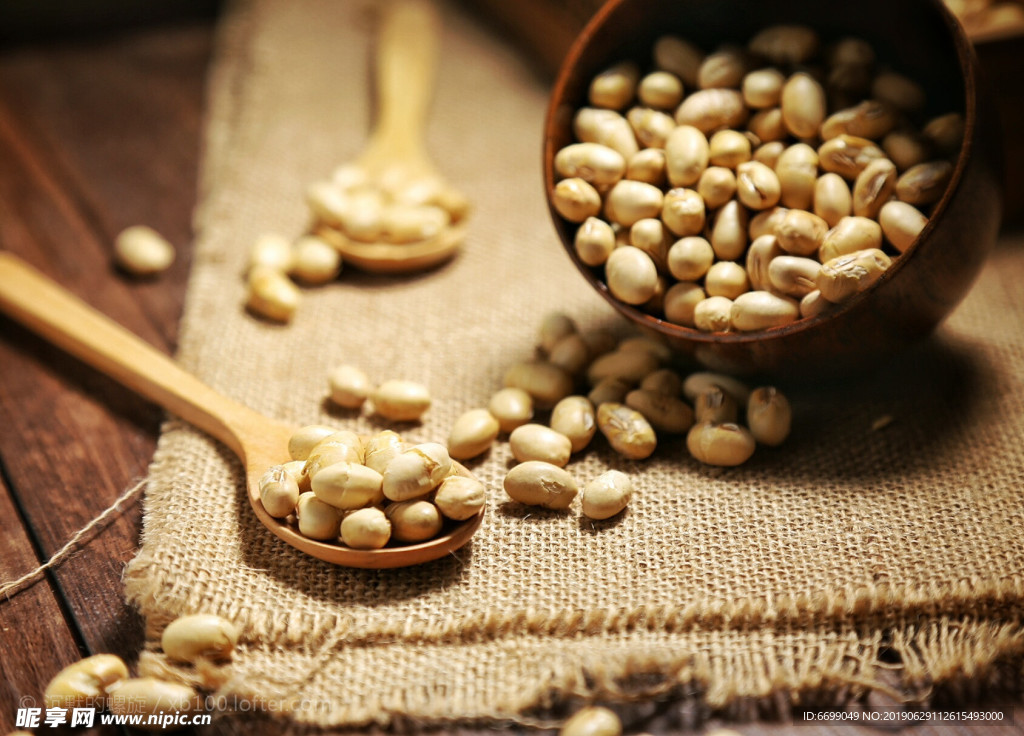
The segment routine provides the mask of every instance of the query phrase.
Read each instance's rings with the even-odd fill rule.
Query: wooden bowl
[[[779,376],[836,374],[874,365],[897,350],[930,333],[966,294],[996,238],[1000,217],[998,137],[991,108],[978,86],[976,55],[958,23],[939,0],[869,0],[857,3],[823,3],[818,0],[755,2],[745,0],[611,0],[601,8],[577,38],[563,62],[552,92],[544,132],[543,168],[549,204],[555,183],[553,159],[559,149],[574,141],[570,124],[575,111],[586,104],[588,83],[599,72],[619,60],[634,59],[647,68],[655,39],[666,34],[680,35],[709,51],[722,42],[744,43],[758,30],[777,23],[799,23],[816,28],[824,42],[846,36],[860,36],[873,44],[880,60],[923,84],[929,98],[925,117],[962,110],[966,121],[964,142],[949,186],[918,239],[869,290],[821,316],[754,333],[707,333],[670,323],[613,299],[601,277],[601,269],[588,267],[574,254],[573,239],[578,226],[563,219],[551,205],[551,216],[565,249],[589,283],[632,323],[664,337],[675,350],[710,368],[734,373]]]

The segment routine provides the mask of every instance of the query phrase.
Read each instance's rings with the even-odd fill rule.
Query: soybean
[[[504,388],[495,393],[491,398],[488,405],[488,411],[498,420],[500,431],[509,432],[529,422],[533,416],[533,403],[529,393],[520,388]]]
[[[447,518],[459,521],[467,519],[475,515],[485,505],[486,493],[484,485],[479,480],[461,475],[450,475],[442,481],[434,496],[434,503],[443,515]]]
[[[161,647],[167,656],[175,660],[194,663],[201,659],[223,660],[230,658],[238,639],[238,632],[232,623],[221,617],[213,614],[195,614],[180,617],[169,624],[164,630],[161,637]]]
[[[716,424],[703,422],[694,425],[687,435],[687,447],[692,457],[705,464],[719,466],[736,466],[744,463],[751,457],[756,447],[755,439],[748,429],[736,424],[730,423]]]
[[[393,379],[385,382],[376,388],[371,395],[375,411],[382,416],[395,421],[418,421],[431,405],[431,397],[428,388],[421,383],[405,380]]]
[[[163,236],[150,227],[139,225],[126,228],[117,235],[114,242],[114,251],[117,264],[125,271],[135,276],[146,277],[153,276],[169,268],[175,257],[175,249]]]
[[[509,438],[510,449],[517,461],[522,462],[533,460],[541,461],[562,467],[568,463],[572,450],[572,442],[568,437],[555,430],[540,424],[531,423],[519,427],[512,431]]]
[[[625,509],[631,498],[633,490],[632,482],[627,474],[617,470],[610,470],[597,477],[585,485],[582,495],[581,509],[584,516],[596,520],[604,520],[616,515]]]
[[[500,425],[497,419],[486,409],[473,409],[462,414],[455,422],[450,431],[447,442],[449,456],[455,459],[469,459],[482,454],[490,448],[500,432]]]
[[[564,436],[569,439],[572,453],[581,451],[589,444],[597,430],[595,409],[589,398],[582,396],[570,396],[561,400],[552,410],[549,423],[552,430]]]
[[[436,536],[441,530],[443,522],[440,512],[434,504],[426,500],[417,500],[416,499],[390,504],[385,509],[385,515],[391,525],[391,537],[397,541],[409,543],[421,542]]]
[[[615,451],[629,459],[644,459],[653,453],[657,445],[657,438],[651,425],[641,413],[623,404],[609,402],[599,405],[597,411],[597,426]]]
[[[347,546],[355,549],[364,550],[379,549],[385,546],[391,538],[391,523],[383,511],[376,507],[370,507],[353,511],[345,516],[340,525],[340,534],[342,542]]]
[[[78,661],[60,670],[50,681],[45,689],[43,699],[46,708],[103,708],[106,704],[108,694],[127,680],[129,674],[127,667],[121,658],[111,654],[97,654]]]
[[[792,411],[789,401],[777,388],[769,386],[756,388],[751,394],[747,407],[747,424],[751,433],[757,442],[771,446],[781,445],[790,433],[792,420]]]
[[[513,467],[506,476],[503,483],[504,490],[514,500],[527,505],[534,505],[556,510],[567,509],[578,492],[578,487],[573,477],[561,467],[541,461],[527,461]]]

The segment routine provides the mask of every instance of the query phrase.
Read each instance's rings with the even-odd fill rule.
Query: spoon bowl
[[[245,470],[247,494],[251,507],[263,525],[286,543],[314,557],[336,565],[363,568],[394,568],[415,565],[444,557],[467,543],[482,522],[483,509],[467,520],[446,526],[443,534],[423,543],[372,550],[357,550],[304,537],[288,522],[269,516],[260,500],[259,479],[268,468],[289,461],[288,441],[297,428],[262,415],[214,391],[168,358],[10,253],[0,252],[0,310],[37,334],[225,444],[240,459]],[[472,477],[468,470],[456,464],[459,473]]]
[[[633,324],[664,339],[680,354],[714,370],[774,377],[827,376],[868,368],[932,331],[966,294],[994,243],[1000,220],[998,132],[994,128],[995,116],[979,86],[975,54],[961,27],[939,0],[868,0],[858,3],[835,4],[809,0],[755,3],[744,0],[609,0],[578,36],[565,58],[551,94],[544,131],[543,169],[549,203],[555,186],[554,154],[574,140],[571,128],[574,112],[586,104],[590,79],[614,63],[630,58],[648,66],[654,41],[667,34],[682,36],[708,51],[721,43],[745,43],[757,30],[779,23],[797,23],[815,28],[826,42],[846,36],[860,36],[874,45],[880,59],[924,85],[929,104],[925,117],[959,109],[965,117],[965,134],[950,183],[922,233],[873,287],[827,313],[760,332],[705,332],[667,322],[612,297],[599,269],[586,266],[574,252],[575,226],[550,208],[556,231],[571,259],[592,287]]]
[[[375,72],[376,110],[375,123],[365,150],[353,163],[345,167],[347,177],[359,183],[357,187],[373,189],[398,201],[412,197],[414,203],[439,207],[448,213],[451,221],[434,235],[409,242],[365,242],[347,236],[340,227],[323,222],[314,223],[313,232],[337,249],[345,262],[365,271],[385,273],[406,273],[431,268],[453,257],[464,240],[466,228],[463,220],[468,210],[467,199],[443,180],[428,156],[424,142],[424,131],[436,73],[440,25],[439,13],[428,0],[391,0],[384,8],[377,40]]]

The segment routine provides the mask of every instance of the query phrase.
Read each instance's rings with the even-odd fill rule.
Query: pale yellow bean
[[[954,169],[949,161],[930,161],[913,166],[902,174],[896,182],[895,191],[897,198],[902,201],[917,206],[932,204],[940,199],[948,186]]]
[[[664,147],[666,172],[669,183],[674,187],[689,187],[696,183],[708,165],[710,154],[708,139],[703,131],[691,125],[680,125],[669,134]]]
[[[484,453],[492,446],[500,431],[500,425],[497,419],[486,409],[473,409],[464,413],[457,418],[450,431],[447,441],[448,450],[450,457],[461,460],[475,457]]]
[[[550,428],[540,424],[530,423],[521,426],[512,431],[509,437],[510,450],[517,461],[522,462],[536,460],[563,467],[568,463],[572,450],[572,442],[568,437]]]
[[[771,108],[779,105],[782,89],[786,80],[783,74],[775,68],[765,68],[750,72],[743,78],[742,85],[743,98],[748,107],[755,108]]]
[[[634,107],[628,111],[626,116],[640,145],[645,148],[663,149],[669,135],[676,126],[673,117],[659,110],[645,107]]]
[[[163,631],[161,637],[161,648],[168,657],[178,661],[194,663],[201,659],[222,660],[230,658],[238,639],[238,631],[232,623],[218,615],[210,614],[193,614],[180,617],[171,622]]]
[[[324,541],[333,540],[338,538],[342,514],[339,509],[317,498],[313,492],[301,494],[296,506],[299,533],[309,538]]]
[[[771,261],[768,271],[770,283],[775,290],[795,299],[801,299],[809,293],[817,289],[816,279],[821,267],[821,263],[815,259],[795,256],[779,256]]]
[[[781,109],[777,107],[757,111],[750,119],[747,126],[749,131],[756,135],[763,145],[757,146],[751,157],[775,169],[779,156],[786,146],[784,142],[788,135]]]
[[[417,204],[397,203],[384,208],[382,215],[383,238],[390,243],[401,244],[414,243],[434,237],[443,231],[452,221],[450,213],[443,207],[430,204]]]
[[[395,421],[418,421],[430,407],[432,400],[428,389],[423,384],[409,380],[391,379],[383,383],[375,389],[371,395],[375,412],[382,416]]]
[[[876,144],[868,139],[845,134],[841,134],[824,142],[818,149],[819,164],[825,171],[837,173],[849,181],[854,181],[857,177],[871,161],[885,157],[884,151]]]
[[[595,407],[587,397],[581,396],[570,396],[558,402],[552,410],[549,423],[552,430],[568,438],[571,445],[571,452],[576,453],[588,446],[597,430]]]
[[[876,219],[881,208],[891,197],[898,187],[896,165],[887,159],[881,158],[870,162],[856,178],[853,190],[853,215]]]
[[[289,455],[293,460],[306,460],[315,446],[325,439],[338,432],[337,428],[324,425],[306,425],[294,432],[289,439],[288,447]]]
[[[656,71],[646,75],[641,79],[637,93],[640,100],[643,104],[653,108],[664,109],[674,108],[681,102],[684,92],[683,84],[679,77],[667,71]]]
[[[77,661],[60,670],[50,681],[46,687],[43,696],[43,704],[47,709],[104,708],[107,704],[107,695],[125,681],[129,675],[127,667],[121,658],[112,654],[97,654]]]
[[[273,268],[265,266],[258,266],[250,270],[248,280],[248,292],[246,306],[252,313],[270,320],[283,323],[290,322],[301,300],[301,295],[297,286],[283,273]]]
[[[554,161],[555,169],[562,178],[580,178],[589,183],[599,190],[607,189],[623,177],[626,167],[625,158],[617,151],[607,146],[596,143],[577,143],[566,146],[557,152]]]
[[[898,201],[892,201],[882,206],[879,215],[879,223],[886,240],[901,253],[905,252],[916,240],[918,236],[927,224],[928,218],[911,204]]]
[[[599,266],[604,264],[615,247],[615,235],[610,225],[606,222],[596,217],[588,217],[577,230],[574,239],[574,249],[581,261],[588,266]]]
[[[750,282],[746,270],[738,264],[732,261],[718,261],[710,267],[705,277],[704,286],[707,296],[723,296],[733,300],[750,289]]]
[[[298,280],[308,285],[322,285],[335,279],[341,271],[342,263],[340,254],[334,247],[319,237],[312,235],[306,235],[298,238],[294,244],[294,254],[290,274]]]
[[[365,465],[383,475],[388,463],[405,449],[403,441],[400,435],[392,430],[383,430],[370,437],[365,446]]]
[[[578,492],[578,487],[573,477],[561,467],[540,461],[527,461],[512,468],[506,476],[503,483],[504,490],[514,500],[527,505],[534,505],[555,510],[567,509]]]
[[[310,487],[317,498],[325,503],[342,510],[359,509],[366,506],[374,506],[384,501],[384,493],[382,488],[383,476],[372,468],[356,463],[335,463],[319,470],[310,482]]]
[[[643,182],[631,180],[620,180],[608,192],[605,202],[605,213],[611,221],[625,227],[629,227],[640,219],[657,217],[661,210],[664,200],[664,193],[657,187]]]
[[[607,402],[598,406],[597,411],[598,428],[615,451],[629,459],[643,459],[649,457],[656,449],[657,439],[653,429],[645,417],[635,410],[623,404],[611,402]]]
[[[498,420],[501,431],[507,433],[524,424],[528,423],[533,417],[533,401],[530,394],[520,388],[510,388],[500,390],[491,396],[488,406],[489,412]]]
[[[703,232],[706,222],[706,211],[704,201],[695,190],[678,187],[672,189],[665,193],[661,215],[661,219],[672,233],[680,237],[697,235]]]
[[[676,397],[657,391],[641,388],[629,392],[625,398],[625,405],[641,413],[655,430],[675,434],[680,434],[688,430],[693,422],[693,410],[687,403]]]
[[[186,716],[201,709],[201,699],[194,689],[186,685],[164,681],[151,677],[125,679],[118,687],[115,696],[110,698],[108,708],[112,715],[125,718],[132,717],[141,717],[139,727],[148,730],[164,730],[165,726],[160,724],[161,716],[172,713],[176,716]]]
[[[769,386],[756,388],[751,394],[747,407],[747,424],[752,435],[758,443],[773,446],[781,445],[790,433],[792,421],[792,409],[789,401],[777,388]]]
[[[769,290],[771,286],[769,271],[770,264],[773,259],[785,253],[779,245],[775,235],[769,234],[760,236],[753,241],[747,251],[745,261],[745,267],[750,284],[751,290]]]
[[[667,266],[671,275],[679,281],[696,281],[703,277],[714,262],[715,254],[711,244],[704,238],[697,236],[683,237],[670,246],[667,256]]]
[[[171,266],[175,258],[175,250],[173,245],[155,230],[146,226],[139,225],[129,227],[121,231],[114,239],[114,252],[117,265],[132,276],[149,277],[162,272]]]
[[[542,409],[551,407],[561,399],[571,394],[574,382],[572,376],[564,369],[544,361],[528,361],[512,365],[504,376],[504,387],[518,388],[529,394],[535,406]]]
[[[658,277],[657,266],[647,253],[633,246],[625,246],[614,249],[605,265],[605,277],[610,293],[617,299],[628,304],[642,304],[650,299],[655,293]]]
[[[670,244],[668,232],[662,221],[658,218],[644,218],[634,223],[630,228],[630,244],[648,254],[660,271],[664,270],[666,265],[667,252]]]
[[[260,479],[259,488],[261,503],[269,515],[275,518],[285,518],[294,511],[300,492],[297,479],[289,473],[281,466],[274,466],[266,471]]]
[[[875,249],[868,249],[832,259],[824,263],[818,277],[817,284],[824,298],[833,303],[840,303],[868,289],[881,277],[891,264],[891,259],[882,251]]]
[[[576,177],[562,180],[555,185],[552,200],[556,210],[566,219],[572,222],[582,222],[588,218],[598,215],[601,210],[602,202],[600,195],[593,186],[581,178]]]
[[[342,430],[334,433],[323,439],[313,447],[308,456],[303,467],[303,473],[311,482],[321,470],[333,464],[343,462],[360,464],[364,459],[362,444],[357,435],[350,431]]]
[[[821,138],[825,140],[844,134],[875,140],[881,139],[893,129],[897,122],[897,118],[891,106],[878,100],[864,100],[855,106],[835,112],[824,121],[821,128]]]
[[[392,501],[402,501],[415,499],[425,496],[435,489],[451,471],[452,462],[447,450],[444,446],[437,443],[425,443],[416,445],[395,457],[388,464],[383,474],[382,485],[384,497]]]
[[[642,149],[636,153],[628,160],[625,178],[644,182],[659,187],[663,187],[667,179],[666,164],[666,155],[664,149]]]
[[[833,305],[821,295],[820,290],[816,290],[807,294],[800,302],[800,314],[801,318],[812,318],[825,313],[830,310]]]
[[[590,104],[598,107],[619,110],[629,104],[635,94],[640,72],[639,67],[635,62],[625,61],[614,65],[596,75],[589,85],[588,96]]]
[[[726,332],[732,328],[731,317],[733,302],[725,296],[709,296],[695,305],[693,318],[695,327],[703,332]]]
[[[795,137],[807,139],[815,137],[825,117],[827,107],[825,93],[820,83],[808,74],[799,72],[789,77],[782,89],[780,105],[785,126]]]
[[[737,187],[737,197],[742,204],[753,210],[766,210],[778,204],[781,196],[781,185],[776,173],[765,164],[754,161],[748,161],[738,165],[736,177]]]
[[[704,170],[698,181],[696,190],[703,199],[706,207],[712,210],[720,207],[733,198],[736,192],[737,183],[735,173],[729,169],[721,166],[711,166]]]
[[[709,140],[709,163],[713,166],[717,166],[734,169],[740,164],[750,160],[752,149],[750,140],[740,132],[735,130],[721,130],[714,133]]]
[[[796,143],[786,148],[779,156],[775,169],[780,182],[782,204],[787,208],[810,209],[813,200],[814,190],[818,176],[819,154],[806,143]]]
[[[666,291],[663,303],[664,316],[667,321],[680,325],[690,327],[695,327],[695,311],[698,304],[706,298],[706,294],[701,286],[694,282],[681,281],[674,284]],[[617,400],[621,401],[621,397]]]
[[[364,550],[379,549],[385,546],[391,538],[391,523],[382,509],[375,507],[370,507],[357,510],[345,515],[340,526],[340,534],[341,540],[345,545],[354,549]]]
[[[577,139],[582,142],[590,142],[605,145],[617,151],[627,160],[640,149],[632,129],[625,117],[613,110],[593,108],[582,108],[575,114],[573,128]]]
[[[391,526],[391,537],[397,541],[407,543],[415,543],[425,541],[434,537],[441,531],[443,520],[439,510],[431,501],[414,499],[390,504],[385,508],[385,515]]]
[[[740,465],[751,457],[756,447],[756,443],[750,431],[743,427],[732,423],[717,424],[707,423],[694,424],[687,436],[687,448],[693,457],[704,464],[727,467]]]
[[[813,205],[813,213],[825,220],[829,227],[835,227],[841,218],[851,215],[853,211],[853,197],[849,186],[843,178],[835,173],[825,173],[817,179],[814,190]]]
[[[804,210],[790,209],[776,228],[776,236],[780,247],[788,253],[794,255],[806,256],[816,253],[829,229],[826,221],[820,217]]]
[[[743,256],[748,243],[748,225],[749,219],[746,209],[736,200],[731,200],[719,209],[714,215],[709,240],[718,260],[734,260]]]
[[[544,352],[548,352],[564,337],[577,332],[577,327],[573,319],[563,312],[553,311],[544,315],[539,326],[537,336],[539,346]]]
[[[736,422],[738,415],[738,407],[736,399],[718,385],[710,385],[698,394],[694,403],[694,422],[716,424]]]
[[[748,110],[744,103],[742,95],[739,90],[716,88],[700,90],[687,96],[675,111],[675,119],[678,124],[694,126],[705,134],[723,128],[739,128],[745,123],[749,115]]]
[[[799,318],[799,305],[796,300],[764,291],[750,291],[737,297],[731,306],[730,321],[733,328],[742,331],[754,331],[787,325]]]
[[[882,230],[877,221],[864,217],[852,216],[842,218],[836,225],[827,232],[818,251],[818,260],[823,263],[837,257],[858,251],[873,248],[882,248]]]
[[[582,495],[581,508],[583,515],[594,520],[604,520],[616,515],[625,509],[631,499],[633,488],[632,483],[628,475],[618,470],[611,470],[602,474],[585,485]],[[595,733],[592,728],[580,733],[591,734]]]
[[[373,388],[371,383],[365,372],[354,366],[346,365],[339,365],[329,373],[328,380],[331,401],[342,408],[357,409],[361,407],[368,397]]]
[[[461,475],[450,475],[442,481],[434,496],[434,503],[443,515],[447,518],[458,521],[467,519],[475,515],[484,506],[486,499],[486,488],[479,480]]]

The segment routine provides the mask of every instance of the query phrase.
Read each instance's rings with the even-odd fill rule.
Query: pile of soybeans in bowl
[[[744,46],[726,44],[706,51],[677,36],[663,36],[654,43],[649,62],[623,58],[590,81],[587,105],[575,111],[571,122],[575,141],[557,151],[553,159],[552,209],[575,228],[570,250],[605,283],[611,298],[673,324],[706,332],[754,332],[821,315],[872,287],[915,241],[950,183],[964,133],[964,116],[956,109],[925,119],[926,95],[921,84],[880,62],[873,47],[864,39],[848,37],[826,44],[812,28],[780,24],[759,30]]]

